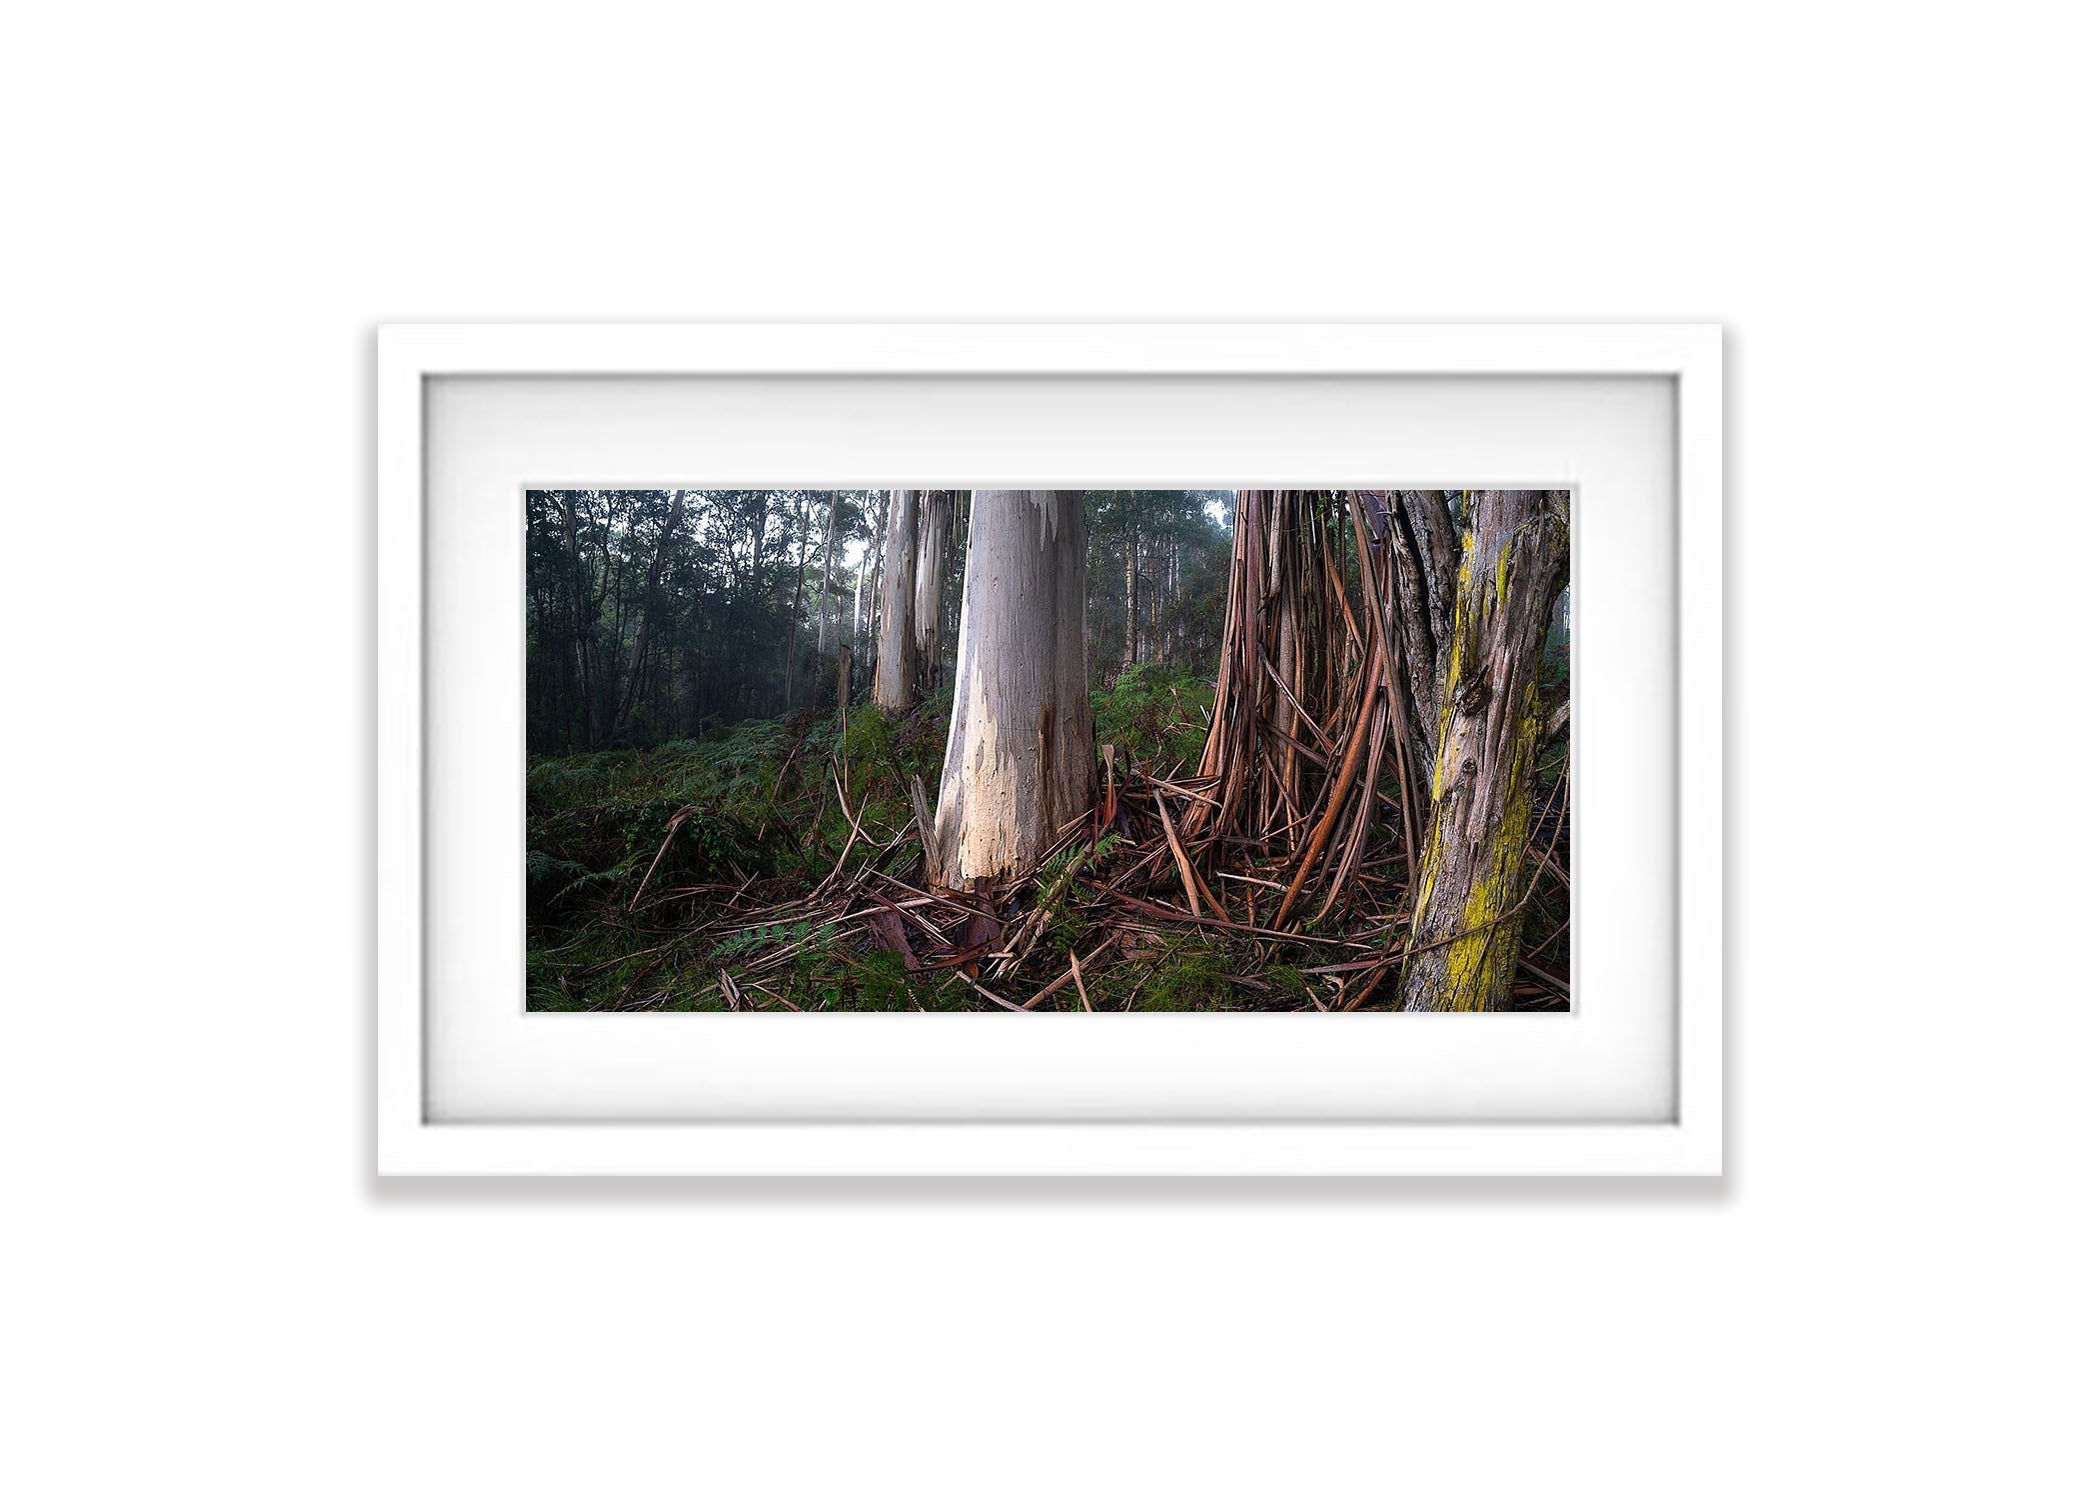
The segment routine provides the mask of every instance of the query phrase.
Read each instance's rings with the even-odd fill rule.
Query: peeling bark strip
[[[1536,680],[1552,609],[1568,578],[1567,494],[1541,491],[1482,491],[1476,498],[1473,522],[1460,545],[1452,612],[1438,672],[1440,700],[1427,849],[1423,852],[1401,999],[1409,1011],[1475,1011],[1507,1007],[1521,938],[1522,879],[1533,799],[1534,762],[1544,725]]]
[[[881,613],[873,692],[876,703],[888,712],[901,713],[914,706],[919,682],[919,656],[913,606],[916,578],[919,491],[904,489],[890,491],[879,604]]]
[[[1400,497],[1426,591],[1428,619],[1439,646],[1447,640],[1458,563],[1459,545],[1442,491],[1403,491]]]
[[[1392,561],[1398,596],[1392,611],[1407,668],[1412,730],[1409,746],[1424,784],[1433,781],[1436,747],[1435,732],[1441,718],[1440,655],[1448,639],[1457,547],[1441,493],[1411,491],[1402,493],[1402,514]]]
[[[1306,805],[1318,793],[1314,770],[1337,748],[1324,712],[1337,683],[1335,642],[1342,637],[1323,539],[1330,524],[1330,502],[1315,492],[1254,490],[1239,492],[1214,709],[1198,776],[1219,779],[1215,805],[1198,805],[1182,830],[1189,841],[1237,838],[1267,842],[1287,824],[1294,827],[1307,820]]]
[[[1064,826],[1092,808],[1094,751],[1085,655],[1086,508],[1084,491],[978,490],[973,494],[963,588],[953,711],[928,866],[942,886],[960,890],[979,876],[1002,882],[1033,867]]]

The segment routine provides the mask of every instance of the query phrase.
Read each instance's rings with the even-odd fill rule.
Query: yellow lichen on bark
[[[1536,679],[1550,608],[1566,576],[1566,529],[1541,492],[1491,491],[1480,494],[1473,525],[1462,538],[1451,632],[1440,663],[1443,688],[1430,781],[1431,818],[1421,860],[1408,949],[1400,980],[1402,1003],[1410,1010],[1493,1010],[1507,1006],[1519,951],[1536,754],[1542,726]]]

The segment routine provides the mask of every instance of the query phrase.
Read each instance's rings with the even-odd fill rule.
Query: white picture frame
[[[422,325],[378,332],[378,921],[376,1167],[381,1175],[1719,1175],[1723,1170],[1723,631],[1721,330],[1711,325]],[[435,1109],[430,911],[445,898],[430,882],[431,651],[461,619],[430,612],[431,496],[433,381],[605,382],[593,401],[656,382],[771,382],[808,376],[812,391],[879,390],[898,382],[1056,381],[1061,390],[1132,379],[1200,393],[1250,381],[1316,396],[1328,381],[1399,382],[1394,389],[1468,389],[1484,379],[1544,412],[1572,382],[1647,381],[1666,392],[1667,514],[1649,527],[1673,576],[1647,581],[1668,607],[1672,638],[1663,643],[1672,765],[1647,794],[1670,829],[1668,888],[1650,954],[1667,978],[1666,1013],[1646,1023],[1670,1070],[1668,1105],[1629,1117],[1548,1118],[1495,1101],[1445,1103],[1437,1117],[1287,1116],[1205,1107],[1198,1116],[1119,1117],[1108,1107],[985,1119],[894,1111],[864,1119],[832,1115],[636,1117],[577,1103],[555,1109],[548,1059],[518,1069],[523,1105],[503,1116]],[[942,1037],[999,1038],[1052,1018],[896,1017],[951,1027]],[[767,1023],[774,1051],[798,1047],[794,1025],[840,1018],[676,1016],[649,1021]],[[616,1051],[644,1033],[597,1032],[615,1054],[578,1070],[615,1089],[624,1073]],[[1534,462],[1525,472],[1449,475],[1451,483],[1568,482]],[[1064,1067],[1107,1032],[1045,1031]],[[914,1046],[895,1028],[826,1042]],[[1346,1020],[1477,1025],[1490,1018],[1386,1016]],[[518,482],[614,478],[531,469]],[[1246,1017],[1160,1017],[1198,1026],[1239,1026]],[[497,873],[505,851],[485,837],[475,855]],[[1337,475],[1240,474],[1241,483]],[[547,1116],[531,1113],[532,1087],[548,1088]],[[495,635],[523,624],[489,616],[479,622]],[[1317,1026],[1330,1017],[1265,1017]],[[1587,712],[1579,662],[1576,714]],[[457,1053],[450,1022],[436,1032]],[[1316,1058],[1300,1086],[1318,1086]],[[503,503],[486,485],[476,503]]]

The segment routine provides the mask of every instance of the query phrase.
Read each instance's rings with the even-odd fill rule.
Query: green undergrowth
[[[730,893],[741,889],[745,908],[792,901],[826,878],[849,831],[840,793],[878,843],[912,826],[911,779],[937,794],[951,707],[946,692],[913,713],[896,719],[865,703],[846,715],[807,713],[734,725],[652,748],[530,758],[526,786],[527,992],[533,1010],[643,1009],[681,1011],[729,1009],[726,973],[744,1008],[837,1011],[982,1011],[993,1007],[951,971],[910,971],[860,924],[812,930],[806,921],[716,931]],[[1135,933],[1086,969],[1087,998],[1100,1010],[1247,1009],[1302,1002],[1303,986],[1287,969],[1265,974],[1262,955],[1197,932],[1150,938]],[[1142,665],[1092,695],[1098,737],[1117,746],[1119,760],[1165,774],[1190,771],[1200,754],[1211,683]],[[1108,875],[1122,843],[1114,833],[1052,861],[1032,897],[1051,917],[1027,975],[998,986],[1013,999],[1056,976],[1059,958],[1097,944],[1073,882]],[[915,843],[893,853],[889,872],[909,882],[919,878]],[[1078,1010],[1079,992],[1069,985],[1040,1008]],[[788,962],[758,968],[757,961],[787,945],[798,949]]]
[[[723,929],[724,912],[774,906],[803,898],[835,867],[849,831],[840,791],[878,846],[912,826],[911,779],[937,794],[950,710],[947,695],[898,720],[864,704],[847,715],[807,713],[728,726],[652,748],[530,758],[526,784],[527,1004],[532,1010],[728,1010],[733,986],[742,1008],[817,1011],[988,1011],[995,1007],[949,970],[911,972],[859,922],[813,927],[806,920]],[[1011,933],[1033,906],[1050,918],[1025,971],[993,986],[1010,1001],[1025,998],[1114,933],[1116,942],[1085,968],[1086,999],[1100,1011],[1279,1010],[1333,1002],[1334,986],[1302,971],[1332,954],[1314,946],[1282,950],[1213,929],[1159,924],[1153,933],[1104,927],[1085,890],[1111,880],[1129,853],[1113,833],[1052,860],[1019,910],[1002,913]],[[1194,774],[1212,685],[1145,665],[1092,694],[1097,738],[1117,746],[1119,762],[1166,776]],[[1549,880],[1526,918],[1526,944],[1546,940],[1567,915],[1565,898]],[[907,840],[888,856],[888,873],[911,884],[920,880],[917,844]],[[1565,764],[1565,742],[1543,747],[1538,770],[1542,797]],[[1041,1005],[1048,1012],[1080,1009],[1078,989],[1069,985]],[[797,950],[788,961],[760,966],[786,946]]]
[[[1210,679],[1174,673],[1156,664],[1140,664],[1126,668],[1111,686],[1092,691],[1090,705],[1098,743],[1116,745],[1120,756],[1161,776],[1192,773],[1201,756],[1214,689]]]

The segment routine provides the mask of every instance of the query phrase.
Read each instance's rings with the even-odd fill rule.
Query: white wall
[[[2096,1063],[2088,616],[2095,531],[2090,53],[2055,6],[1436,6],[1427,17],[1315,4],[1142,13],[1130,6],[549,9],[36,6],[7,27],[6,347],[7,896],[1,1488],[40,1495],[1723,1495],[2091,1493],[2091,1077]],[[1730,329],[1734,669],[1734,1151],[1726,1185],[385,1187],[369,1179],[371,328],[378,320],[832,318],[1723,319]]]

